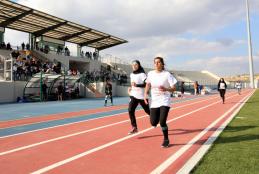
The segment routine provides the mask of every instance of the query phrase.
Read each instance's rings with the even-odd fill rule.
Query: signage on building
[[[65,41],[55,39],[44,36],[42,36],[41,39],[46,42],[53,43],[61,45],[65,45]]]

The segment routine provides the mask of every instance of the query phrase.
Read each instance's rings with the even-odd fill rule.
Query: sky
[[[101,54],[109,54],[127,62],[137,59],[144,65],[152,66],[154,57],[161,56],[165,59],[166,68],[172,70],[207,70],[220,76],[225,76],[243,74],[249,73],[248,51],[246,21],[246,11],[245,0],[162,0],[92,0],[15,0],[13,1],[61,18],[81,24],[122,38],[128,41],[128,43],[117,46],[101,51]],[[250,6],[250,15],[253,50],[254,69],[255,73],[259,73],[259,0],[249,0]],[[19,44],[28,40],[28,34],[6,29],[5,41],[10,41],[12,45]],[[74,51],[76,47],[70,44],[67,45]]]

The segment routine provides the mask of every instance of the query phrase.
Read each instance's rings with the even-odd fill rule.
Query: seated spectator
[[[72,75],[72,72],[70,68],[67,72],[67,75]]]
[[[12,50],[10,43],[8,42],[7,46],[6,47],[7,50]]]
[[[72,71],[72,75],[75,75],[73,76],[77,75],[77,72],[74,68]]]

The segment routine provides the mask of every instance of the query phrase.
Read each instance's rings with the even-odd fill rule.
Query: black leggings
[[[225,94],[226,90],[224,89],[219,89],[220,95],[221,99],[222,97],[223,103],[225,100]]]
[[[164,140],[169,140],[168,133],[168,128],[166,123],[168,115],[168,113],[170,109],[170,107],[166,106],[162,106],[158,108],[151,108],[151,110],[150,121],[152,126],[157,126],[157,125],[160,121],[160,125],[164,136]]]
[[[137,107],[139,103],[147,114],[150,115],[150,111],[149,106],[148,104],[145,104],[144,100],[138,99],[132,96],[130,96],[129,108],[128,109],[129,114],[131,122],[132,127],[136,127],[137,129],[137,126],[135,114],[136,107]]]
[[[158,108],[151,108],[150,121],[152,126],[157,126],[157,125],[160,121],[160,125],[162,129],[167,127],[166,120],[167,122],[168,113],[170,109],[170,107],[166,106],[162,106]]]

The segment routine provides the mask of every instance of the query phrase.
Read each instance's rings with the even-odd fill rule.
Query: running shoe
[[[170,144],[169,140],[164,140],[161,146],[161,147],[165,148],[169,147],[169,142]]]
[[[138,132],[138,129],[135,127],[128,133],[129,135],[134,134]]]

